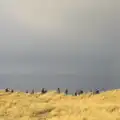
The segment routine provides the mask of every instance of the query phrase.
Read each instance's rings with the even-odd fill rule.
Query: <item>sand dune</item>
[[[39,93],[34,94],[34,95],[22,93],[22,92],[9,93],[5,93],[5,92],[1,90],[0,93],[0,120],[120,120],[120,90],[115,90],[104,92],[100,94],[96,95],[91,95],[90,93],[81,95],[82,96],[75,96],[69,95],[67,96],[63,94],[57,94],[57,93],[53,91],[49,92],[46,94],[42,95]]]

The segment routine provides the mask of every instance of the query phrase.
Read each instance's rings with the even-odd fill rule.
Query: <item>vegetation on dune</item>
[[[120,90],[115,90],[104,92],[101,93],[96,95],[91,95],[90,93],[79,95],[81,96],[64,95],[64,93],[59,94],[53,91],[45,94],[37,93],[32,94],[20,92],[5,92],[1,90],[0,93],[0,120],[120,120]]]

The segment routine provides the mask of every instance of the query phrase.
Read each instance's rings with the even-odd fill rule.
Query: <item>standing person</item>
[[[79,90],[78,93],[78,95],[83,94],[83,90]]]
[[[99,94],[100,93],[99,89],[96,89],[96,94]]]
[[[96,89],[93,94],[99,94],[100,93],[98,89]]]
[[[77,96],[77,90],[75,93],[75,96]]]
[[[60,93],[60,88],[58,88],[57,91],[57,93]]]
[[[9,88],[7,88],[6,87],[5,92],[9,92]]]
[[[65,93],[67,96],[68,92],[68,89],[65,89]]]
[[[42,88],[41,91],[42,94],[46,93],[45,92],[44,88]]]

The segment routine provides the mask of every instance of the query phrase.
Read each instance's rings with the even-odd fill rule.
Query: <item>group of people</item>
[[[82,90],[76,90],[74,94],[76,96],[83,94],[85,92]],[[99,94],[101,92],[97,89],[94,91],[89,91],[94,94]],[[68,88],[67,90],[66,88],[64,93],[67,95],[68,93]],[[60,93],[60,88],[58,88],[57,91],[57,93]]]
[[[76,90],[74,94],[76,96],[83,94],[85,92],[82,90]],[[12,89],[7,88],[6,87],[5,92],[9,92],[13,93],[15,91]],[[94,94],[99,94],[101,92],[97,89],[94,91],[89,91]],[[41,89],[41,94],[43,94],[47,93],[47,90],[44,88]],[[61,93],[60,88],[57,88],[57,93],[60,94]],[[68,89],[65,89],[64,93],[67,95],[68,93]],[[35,92],[33,88],[32,91],[30,93],[32,94],[36,93]],[[27,93],[29,93],[28,91],[27,89],[26,92]]]
[[[47,91],[44,87],[43,89],[42,87],[41,92],[43,94],[47,93]],[[34,89],[32,89],[31,94],[34,94],[35,93]],[[26,93],[28,93],[28,90],[26,90]]]
[[[13,93],[15,91],[13,89],[7,88],[6,87],[5,92],[9,92]]]

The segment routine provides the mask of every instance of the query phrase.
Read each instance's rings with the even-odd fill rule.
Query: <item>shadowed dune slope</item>
[[[39,93],[32,94],[28,94],[21,92],[9,93],[5,93],[2,89],[0,92],[0,120],[120,120],[120,90],[113,90],[105,92],[100,93],[102,94],[92,95],[89,93],[78,96],[67,95],[67,96],[62,93],[60,94],[55,93],[57,92],[51,91],[43,95]]]

